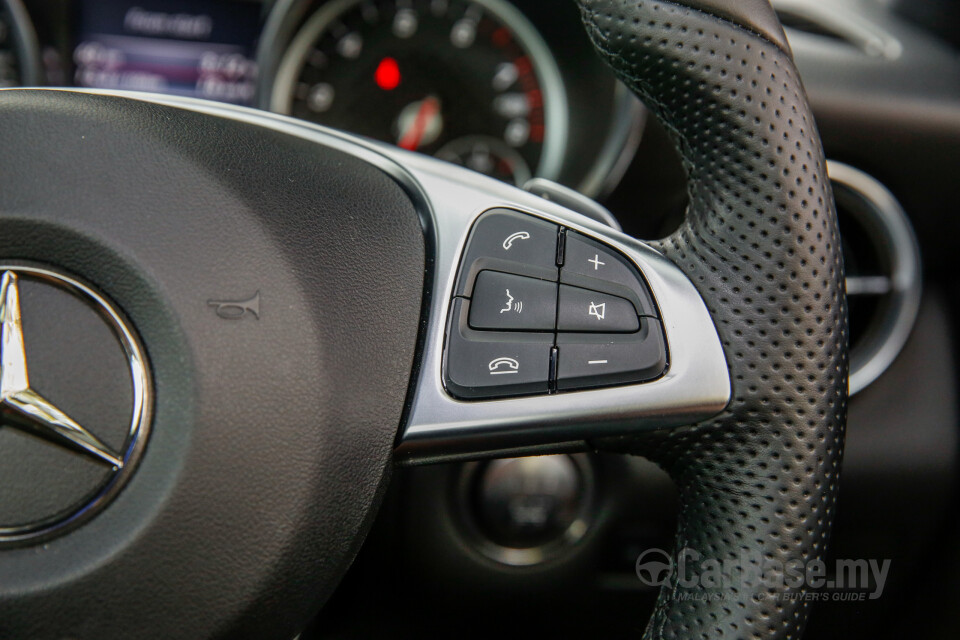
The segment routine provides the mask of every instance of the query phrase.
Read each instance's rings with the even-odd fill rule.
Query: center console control
[[[496,208],[483,214],[473,226],[463,256],[452,302],[444,353],[444,382],[448,392],[459,398],[475,399],[551,393],[643,382],[659,378],[667,368],[666,341],[657,308],[644,278],[636,266],[615,249],[586,236],[528,214]]]

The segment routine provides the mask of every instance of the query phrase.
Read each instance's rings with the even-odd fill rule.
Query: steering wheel
[[[0,317],[3,329],[0,403],[0,638],[293,638],[325,602],[349,566],[374,518],[393,464],[600,448],[643,455],[665,467],[679,487],[681,510],[670,570],[645,638],[792,638],[801,635],[809,611],[803,584],[783,580],[718,586],[685,579],[679,560],[690,551],[716,561],[787,567],[823,560],[834,515],[847,405],[847,326],[841,247],[821,143],[782,29],[766,0],[581,0],[582,17],[598,51],[666,126],[684,160],[691,198],[686,220],[676,233],[658,242],[642,243],[565,207],[439,161],[276,115],[170,96],[57,90],[0,91]],[[609,322],[599,334],[583,322]]]

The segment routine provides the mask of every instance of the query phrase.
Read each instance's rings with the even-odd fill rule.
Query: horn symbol
[[[258,290],[252,297],[246,300],[239,301],[211,300],[208,301],[208,306],[214,307],[217,315],[222,319],[237,320],[241,319],[249,313],[259,320],[260,318],[260,293]]]

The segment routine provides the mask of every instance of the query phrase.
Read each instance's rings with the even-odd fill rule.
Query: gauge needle
[[[440,102],[435,96],[429,96],[421,102],[415,116],[405,129],[401,130],[398,145],[402,148],[413,151],[418,149],[426,131],[434,119],[438,117],[440,109]]]

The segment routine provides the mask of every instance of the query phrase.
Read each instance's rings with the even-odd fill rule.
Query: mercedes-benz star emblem
[[[89,455],[97,460],[119,468],[123,466],[123,460],[104,443],[41,395],[30,386],[24,342],[19,297],[18,275],[11,271],[5,271],[0,279],[0,323],[2,327],[2,339],[0,343],[0,411],[3,426],[28,430],[53,443]]]
[[[140,346],[116,309],[102,296],[73,278],[40,267],[0,265],[0,437],[9,437],[3,432],[12,430],[33,438],[0,440],[0,453],[11,455],[10,450],[33,446],[34,450],[18,454],[15,463],[26,458],[36,465],[48,465],[52,475],[59,475],[45,491],[35,477],[30,479],[39,497],[31,502],[24,498],[0,505],[0,543],[32,541],[88,519],[118,491],[142,452],[148,429],[149,395],[148,373]],[[125,396],[106,412],[105,421],[112,421],[113,446],[96,432],[98,424],[83,424],[46,394],[55,392],[36,387],[31,379],[30,346],[25,336],[21,294],[23,279],[37,287],[37,300],[55,302],[49,312],[75,316],[57,318],[81,328],[104,322],[98,329],[101,341],[77,339],[81,346],[71,348],[74,361],[83,356],[90,364],[89,375],[97,376],[97,368],[126,361],[129,377],[116,370],[103,378],[121,380],[122,393],[114,393],[112,399]],[[128,424],[125,417],[117,429],[114,414],[125,412],[127,405],[133,410]],[[69,345],[47,345],[44,363],[50,371],[49,354]],[[22,470],[10,479],[0,475],[0,482],[15,482],[26,472]],[[101,408],[107,401],[96,397],[90,404]],[[86,462],[68,460],[62,456],[85,458]],[[76,357],[73,352],[86,348],[89,352]],[[73,301],[56,298],[71,293]],[[114,350],[113,359],[102,352]],[[72,486],[87,481],[92,486]],[[85,397],[81,391],[72,397]],[[47,451],[35,450],[46,445]]]

